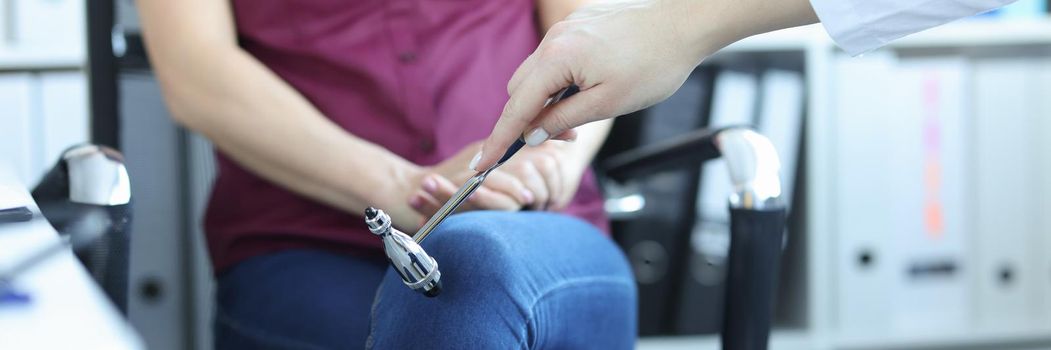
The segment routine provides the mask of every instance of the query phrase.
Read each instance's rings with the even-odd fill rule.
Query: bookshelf
[[[1051,348],[1051,315],[1045,315],[1042,321],[1030,326],[995,328],[972,326],[964,329],[927,332],[847,332],[840,327],[836,309],[837,239],[841,239],[836,230],[838,212],[835,189],[829,185],[835,182],[835,127],[837,63],[845,59],[845,54],[839,50],[818,24],[754,36],[735,43],[710,58],[705,64],[717,64],[745,60],[769,62],[785,57],[802,57],[808,109],[806,116],[807,193],[805,278],[806,292],[802,299],[804,324],[786,329],[775,329],[770,340],[770,349],[933,349],[956,348],[997,349],[1003,348],[1040,349]],[[902,57],[947,57],[1017,59],[1047,62],[1042,66],[1051,69],[1051,18],[1010,19],[976,18],[959,21],[900,39],[875,52],[861,57],[889,52]],[[718,334],[701,336],[666,336],[641,338],[637,348],[646,350],[697,349],[720,349]],[[1046,118],[1051,110],[1035,112]]]
[[[28,50],[10,49],[0,49],[0,72],[8,73],[11,72],[32,72],[62,70],[69,71],[71,70],[80,71],[84,69],[86,62],[86,57],[83,53],[69,52],[48,52]]]
[[[902,38],[887,45],[890,49],[913,48],[960,48],[977,47],[1043,45],[1051,44],[1051,17],[1045,18],[1014,19],[1007,21],[990,18],[978,18],[961,20]],[[732,44],[719,53],[755,53],[789,51],[804,51],[812,47],[833,50],[836,46],[819,24],[780,30],[747,38]]]

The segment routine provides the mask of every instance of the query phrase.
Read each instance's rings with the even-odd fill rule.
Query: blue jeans
[[[443,282],[442,294],[431,299],[407,288],[385,262],[310,250],[285,251],[249,259],[220,276],[216,322],[216,349],[346,349],[363,347],[381,349],[630,349],[636,344],[636,290],[629,266],[618,248],[590,224],[559,214],[531,212],[471,212],[452,216],[422,245],[438,262]]]

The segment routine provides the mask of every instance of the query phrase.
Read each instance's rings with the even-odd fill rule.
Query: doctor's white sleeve
[[[813,8],[826,30],[839,47],[854,56],[875,49],[901,37],[959,19],[991,10],[1011,3],[1016,0],[810,0]]]

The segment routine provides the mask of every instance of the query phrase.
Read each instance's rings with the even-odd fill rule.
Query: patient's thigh
[[[362,348],[367,334],[369,313],[376,289],[388,265],[384,260],[360,258],[316,250],[289,250],[251,258],[235,266],[218,278],[215,345],[217,349],[340,349]]]
[[[388,272],[381,286],[373,312],[370,340],[376,348],[531,348],[538,347],[561,348],[572,346],[571,336],[600,347],[629,348],[634,347],[635,325],[635,286],[626,260],[612,241],[591,225],[577,219],[558,214],[534,212],[470,212],[452,216],[423,243],[424,249],[437,260],[442,276],[443,292],[435,298],[427,298],[408,289],[394,272]]]

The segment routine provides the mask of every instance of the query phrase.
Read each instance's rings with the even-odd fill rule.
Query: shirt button
[[[412,52],[404,52],[400,54],[399,53],[398,59],[403,63],[411,63],[415,61],[416,59],[416,54]]]
[[[435,146],[433,141],[428,139],[422,139],[424,140],[420,140],[418,146],[421,151],[429,153],[433,151]]]

